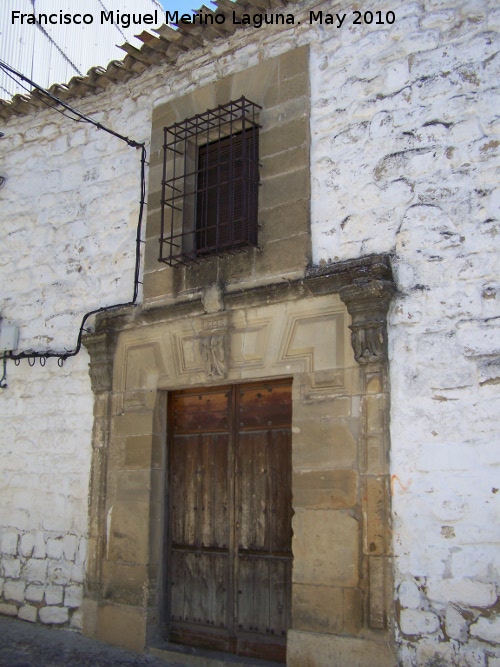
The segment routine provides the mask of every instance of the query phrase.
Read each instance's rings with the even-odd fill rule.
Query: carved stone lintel
[[[351,340],[355,358],[359,364],[366,364],[375,362],[386,361],[387,353],[386,317],[390,302],[395,292],[395,286],[391,281],[378,279],[372,280],[366,279],[341,288],[339,293],[340,297],[347,307],[348,311],[352,318],[351,333]]]
[[[97,333],[85,335],[82,342],[90,354],[89,373],[91,380],[91,385],[93,393],[98,393],[106,391],[111,391],[112,387],[113,363],[113,356],[116,340],[116,333],[106,330]]]
[[[222,378],[226,377],[227,371],[226,346],[226,337],[225,333],[216,333],[200,337],[199,341],[200,349],[200,354],[204,364],[208,376],[212,378]]]

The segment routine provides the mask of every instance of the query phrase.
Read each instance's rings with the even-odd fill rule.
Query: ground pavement
[[[54,628],[48,628],[11,618],[0,616],[0,667],[176,667],[175,663],[168,663],[152,656],[132,652],[116,648],[104,643],[86,638],[73,631]]]

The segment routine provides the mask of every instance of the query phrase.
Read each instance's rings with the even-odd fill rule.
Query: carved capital
[[[90,354],[89,373],[91,380],[91,385],[93,393],[98,393],[106,391],[111,391],[112,387],[113,356],[116,342],[116,333],[107,330],[97,333],[89,334],[84,337],[82,342]]]
[[[395,292],[395,286],[391,281],[378,279],[370,280],[368,279],[353,283],[340,289],[339,293],[340,297],[347,307],[348,311],[352,318],[351,333],[351,340],[355,358],[359,364],[365,364],[386,361],[387,355],[387,344],[386,317],[390,302]]]

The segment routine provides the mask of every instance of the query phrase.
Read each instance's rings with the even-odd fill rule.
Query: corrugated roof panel
[[[0,8],[0,58],[4,61],[42,86],[48,88],[53,84],[66,82],[76,75],[85,75],[92,66],[105,65],[111,60],[123,58],[123,52],[116,46],[127,41],[140,48],[140,42],[134,37],[146,27],[150,29],[163,23],[164,13],[158,0],[90,0],[77,4],[72,0],[33,0],[33,5],[30,0],[2,0]],[[18,21],[12,24],[12,11],[18,11],[22,14],[55,14],[59,22],[59,14],[90,14],[94,21],[88,25],[62,24],[33,25]],[[101,11],[113,11],[115,20],[118,14],[133,13],[138,14],[153,13],[158,10],[158,25],[132,25],[126,28],[111,22],[101,23]],[[18,85],[5,72],[0,71],[0,98],[7,99],[16,93],[24,93],[25,89]]]
[[[31,12],[31,0],[3,0],[0,12],[0,57],[30,77],[32,69],[34,32],[13,28],[11,24],[11,11],[18,10],[24,13]],[[26,92],[6,74],[0,70],[0,97],[7,97],[18,92]]]

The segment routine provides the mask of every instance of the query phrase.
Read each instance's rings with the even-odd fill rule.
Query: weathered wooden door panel
[[[226,590],[228,578],[228,555],[192,553],[172,550],[171,587],[171,617],[173,621],[202,624],[208,626],[225,627],[227,617]]]
[[[215,547],[229,548],[229,528],[227,519],[228,499],[226,462],[228,451],[228,436],[224,434],[218,435],[175,436],[171,450],[171,490],[172,506],[171,537],[173,545],[180,546]]]
[[[169,442],[169,545],[167,557],[168,581],[168,630],[170,640],[258,657],[284,661],[286,633],[290,623],[291,557],[291,389],[289,381],[174,393],[171,399],[170,415],[172,427]]]
[[[290,555],[291,525],[291,497],[289,491],[291,487],[291,439],[289,430],[282,429],[239,433],[237,463],[238,496],[237,506],[238,547],[240,551],[253,550],[281,556]]]
[[[284,637],[289,624],[288,611],[288,603],[286,599],[287,587],[283,585],[288,579],[289,564],[286,559],[262,558],[246,556],[241,556],[239,564],[238,589],[238,628],[246,632],[257,632],[268,635],[279,637]]]

